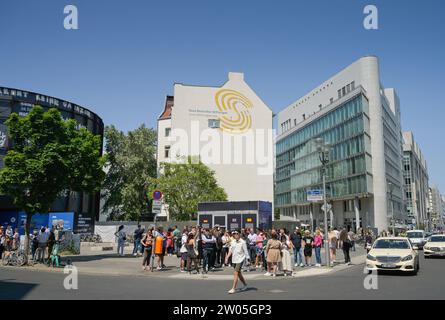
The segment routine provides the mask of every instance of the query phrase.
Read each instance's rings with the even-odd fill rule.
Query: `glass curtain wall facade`
[[[290,215],[292,210],[290,207],[299,206],[296,210],[304,215],[308,209],[309,204],[306,197],[307,190],[322,188],[321,164],[314,140],[318,138],[323,138],[325,142],[331,144],[332,148],[329,155],[330,161],[327,167],[327,193],[330,200],[339,200],[353,198],[359,194],[365,194],[370,191],[371,175],[371,149],[369,130],[368,99],[361,93],[327,113],[322,115],[307,125],[284,137],[277,142],[276,183],[276,205],[284,215]]]

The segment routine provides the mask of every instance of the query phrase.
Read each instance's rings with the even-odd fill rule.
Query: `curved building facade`
[[[71,102],[38,93],[12,88],[0,87],[0,168],[3,167],[3,159],[9,148],[7,134],[7,128],[5,123],[11,113],[16,113],[22,117],[26,116],[31,110],[34,105],[40,105],[45,109],[56,108],[60,111],[64,119],[74,119],[77,123],[79,128],[84,127],[94,134],[101,136],[103,142],[104,125],[102,119],[96,114],[88,109]],[[72,212],[74,215],[74,231],[81,233],[87,232],[91,232],[94,225],[94,221],[98,219],[100,202],[100,194],[91,194],[71,192],[69,196],[63,197],[56,200],[51,209],[52,212]],[[17,211],[10,198],[0,195],[0,216],[10,214]]]

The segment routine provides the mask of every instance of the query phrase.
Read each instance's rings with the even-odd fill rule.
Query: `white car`
[[[419,249],[423,249],[424,246],[427,241],[427,237],[425,231],[421,230],[409,230],[411,231],[407,231],[407,236],[411,243],[419,248]]]
[[[425,245],[423,249],[424,249],[424,254],[425,258],[428,258],[432,256],[445,256],[445,235],[432,235],[429,240]]]
[[[373,271],[394,271],[409,272],[415,274],[417,274],[420,268],[418,248],[411,243],[408,238],[398,237],[383,237],[377,239],[374,243],[371,250],[368,254],[366,260],[366,268],[370,274]]]

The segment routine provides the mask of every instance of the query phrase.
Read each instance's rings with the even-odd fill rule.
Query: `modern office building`
[[[428,205],[429,189],[427,164],[419,146],[414,140],[414,136],[412,132],[403,132],[403,168],[404,188],[407,214],[410,227],[415,229],[430,219],[428,212]]]
[[[441,230],[445,229],[445,203],[444,198],[441,194],[437,186],[431,186],[429,189],[429,199],[428,197],[429,203],[428,202],[429,220],[424,221],[424,225],[426,229],[432,231]]]
[[[216,87],[174,84],[174,94],[166,98],[164,110],[158,119],[158,149],[157,159],[159,168],[163,162],[181,161],[189,156],[199,159],[214,171],[219,185],[225,189],[229,201],[273,201],[273,164],[274,160],[273,135],[273,114],[269,108],[247,84],[242,73],[229,73],[228,80],[221,86]]]
[[[30,111],[34,105],[40,105],[46,110],[50,108],[56,108],[61,112],[63,119],[74,119],[77,123],[79,128],[82,127],[86,128],[94,134],[101,136],[103,141],[104,124],[102,120],[98,115],[87,109],[71,102],[41,94],[13,88],[0,87],[0,169],[3,165],[3,159],[9,148],[7,136],[7,129],[5,122],[11,113],[16,113],[20,116],[26,116]],[[51,212],[70,212],[74,213],[74,230],[80,233],[87,232],[92,232],[95,220],[99,220],[99,209],[100,197],[99,193],[93,194],[70,192],[69,196],[58,198],[51,208]],[[10,198],[4,196],[0,196],[0,215],[5,214],[13,214],[19,209],[15,208]]]
[[[400,228],[406,225],[402,176],[402,137],[399,99],[394,89],[384,88],[381,82],[378,58],[374,56],[366,56],[356,61],[303,96],[278,114],[278,133],[276,149],[275,206],[280,209],[281,220],[295,220],[315,226],[323,226],[323,215],[320,202],[308,202],[307,191],[322,189],[321,163],[314,139],[320,138],[331,146],[327,168],[327,197],[331,206],[328,220],[330,225],[355,228],[358,220],[359,227],[375,227],[380,232],[388,229],[393,225]]]

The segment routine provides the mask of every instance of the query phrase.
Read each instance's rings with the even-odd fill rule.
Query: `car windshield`
[[[407,234],[408,238],[423,238],[423,233],[419,232],[411,232]]]
[[[433,236],[430,241],[433,242],[445,242],[445,236]]]
[[[408,241],[404,240],[394,239],[385,239],[381,240],[377,240],[374,246],[374,249],[410,249],[410,245],[409,245]]]

